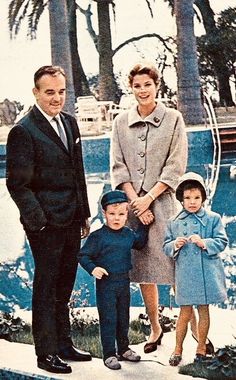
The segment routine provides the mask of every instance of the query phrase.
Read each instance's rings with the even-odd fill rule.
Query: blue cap
[[[112,204],[128,202],[128,199],[126,194],[125,193],[125,192],[118,190],[114,190],[104,193],[104,194],[101,199],[101,204],[103,209],[108,205]]]

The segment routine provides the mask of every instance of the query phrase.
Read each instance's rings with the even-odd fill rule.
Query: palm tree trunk
[[[113,59],[112,61],[113,53],[111,43],[111,30],[110,25],[109,4],[112,0],[96,0],[97,4],[98,16],[99,42],[99,100],[112,100],[116,102],[118,99],[118,90],[116,82],[114,77],[113,64]]]
[[[194,33],[193,18],[194,14],[193,9],[193,0],[175,0],[175,11],[177,30],[177,72],[178,94],[178,108],[182,113],[185,120],[186,124],[192,124],[194,125],[203,123],[203,108],[201,98],[201,94],[199,74],[197,58],[196,39]]]
[[[66,73],[67,81],[67,95],[64,110],[72,114],[76,113],[75,112],[75,99],[73,79],[72,71],[71,54],[69,35],[68,13],[67,8],[67,4],[66,0],[50,0],[48,4],[49,8],[50,38],[51,36],[51,56],[53,65],[58,65],[64,68]]]
[[[87,79],[83,69],[78,51],[78,38],[77,34],[76,15],[76,5],[75,0],[67,0],[68,13],[69,23],[69,35],[71,51],[72,68],[73,78],[74,85],[75,97],[82,96],[91,95],[91,93]]]

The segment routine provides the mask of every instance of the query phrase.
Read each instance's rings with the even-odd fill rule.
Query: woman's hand
[[[152,200],[146,193],[146,195],[135,198],[132,202],[131,200],[130,206],[132,210],[137,217],[140,217],[149,207],[152,202]]]
[[[147,209],[147,210],[143,212],[144,213],[139,216],[139,220],[145,225],[147,225],[151,224],[154,220],[154,216],[151,210],[149,209]]]

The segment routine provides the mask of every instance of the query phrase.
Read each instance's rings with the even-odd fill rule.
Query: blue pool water
[[[5,164],[0,162],[0,207],[0,260],[1,264],[0,271],[0,310],[10,311],[17,307],[31,309],[32,284],[34,267],[31,253],[20,222],[17,208],[11,199],[5,185]],[[215,194],[212,201],[211,208],[222,215],[229,239],[229,246],[223,254],[228,290],[228,302],[221,307],[235,308],[236,302],[236,185],[236,176],[229,173],[235,160],[224,161],[221,165]],[[102,193],[110,188],[109,171],[109,139],[94,140],[83,141],[85,165],[87,175],[88,191],[92,217],[92,230],[98,228],[102,222],[102,214],[99,205],[99,200]],[[209,143],[209,131],[200,135],[189,134],[190,156],[188,164],[188,169],[199,173],[206,178],[210,176],[212,169],[212,147]],[[94,279],[86,273],[83,269],[79,268],[75,285],[75,291],[72,299],[80,306],[95,306]],[[170,296],[168,287],[160,287],[160,300],[163,305],[168,306],[174,305],[174,298]],[[132,306],[144,305],[137,284],[131,284]],[[0,150],[0,156],[4,156],[4,146]]]

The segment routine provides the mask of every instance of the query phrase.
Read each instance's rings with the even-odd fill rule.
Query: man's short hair
[[[35,72],[34,77],[34,84],[36,88],[40,88],[39,87],[38,83],[41,77],[45,75],[57,76],[59,74],[64,75],[62,76],[66,77],[65,72],[63,68],[59,66],[46,65],[41,67]]]

